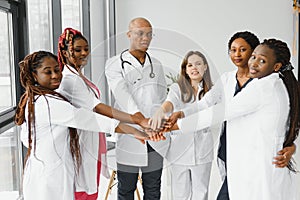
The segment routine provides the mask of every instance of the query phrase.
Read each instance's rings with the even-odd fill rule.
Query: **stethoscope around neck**
[[[127,64],[131,66],[136,70],[143,76],[141,72],[130,62],[126,60],[123,59],[123,54],[127,51],[129,51],[129,49],[124,50],[120,55],[121,65],[123,72],[125,69],[125,64]],[[145,53],[148,58],[150,63],[151,71],[149,75],[150,78],[154,78],[155,77],[155,73],[154,73],[152,61],[148,53],[146,51]]]

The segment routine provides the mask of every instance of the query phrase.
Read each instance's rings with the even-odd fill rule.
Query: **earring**
[[[34,78],[34,86],[38,86],[38,80],[37,82],[36,78]]]

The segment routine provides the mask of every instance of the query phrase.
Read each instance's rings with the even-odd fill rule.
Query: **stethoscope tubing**
[[[121,51],[120,57],[122,70],[124,71],[125,68],[124,65],[127,64],[133,67],[137,70],[135,66],[130,62],[123,59],[123,54],[127,51],[129,51],[129,49],[125,49],[122,53]],[[149,54],[146,51],[145,53],[148,58],[150,63],[151,71],[149,75],[150,78],[154,78],[155,76],[154,70],[153,68],[153,64]]]

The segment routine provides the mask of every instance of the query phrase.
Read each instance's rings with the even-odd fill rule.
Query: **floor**
[[[209,189],[209,196],[208,200],[215,200],[216,195],[219,189],[221,184],[218,170],[215,161],[213,161],[210,184]],[[105,198],[109,182],[109,179],[101,177],[100,191],[98,199],[99,200],[117,200],[117,180],[115,180],[115,184],[112,188],[111,192],[108,194],[108,198],[106,199]],[[164,168],[162,178],[162,200],[172,200],[170,191],[168,175],[168,168]],[[8,192],[2,191],[0,194],[0,200],[16,200],[19,195],[17,191],[12,191]],[[108,163],[111,173],[115,166],[115,152],[113,148],[112,150],[108,151]],[[297,148],[296,152],[294,156],[295,160],[298,165],[298,170],[300,169],[299,165],[300,161],[300,141],[299,137],[296,141]],[[297,188],[300,188],[300,174],[298,172],[296,180]],[[143,192],[141,186],[138,182],[138,187],[139,193],[142,200]],[[298,190],[299,198],[296,200],[300,200],[300,190]],[[134,199],[138,200],[137,195]]]
[[[216,162],[213,162],[212,170],[211,172],[211,176],[209,196],[209,200],[215,200],[215,194],[217,194],[221,184],[219,174],[217,167]],[[117,180],[114,181],[115,185],[113,186],[111,191],[107,199],[105,199],[109,183],[109,179],[103,178],[101,176],[100,192],[98,199],[98,200],[117,200]],[[168,179],[169,175],[168,176],[169,171],[167,167],[166,166],[163,170],[161,192],[162,192],[161,197],[162,200],[172,200],[170,189],[170,180]],[[112,170],[116,168],[115,159],[115,151],[116,150],[113,149],[109,150],[107,156],[108,160],[108,164],[110,171],[111,174]],[[138,189],[142,200],[143,194],[141,193],[143,193],[140,182],[139,184],[138,182]],[[138,200],[137,195],[135,195],[135,199]],[[215,132],[217,132],[217,128],[215,128]],[[213,136],[216,137],[218,136]]]
[[[208,200],[215,200],[221,184],[219,173],[216,163],[214,159],[211,174],[210,184],[209,189],[209,195]],[[112,188],[112,189],[107,199],[105,199],[106,191],[107,193],[107,188],[110,180],[103,177],[101,180],[102,181],[100,187],[100,193],[98,199],[99,200],[117,200],[117,181],[113,182],[116,183]],[[162,176],[162,190],[161,188],[162,194],[162,200],[172,200],[169,184],[168,173],[168,168],[164,168]],[[114,168],[115,170],[115,153],[114,149],[113,149],[108,152],[108,163],[110,170],[111,173]],[[297,150],[294,156],[295,160],[298,165],[298,170],[300,170],[299,164],[300,162],[300,140],[299,138],[296,140]],[[300,188],[300,173],[298,173],[297,176],[297,181],[296,183],[298,188]],[[141,184],[138,183],[138,189],[142,200],[143,193],[142,191]],[[214,131],[214,138],[216,142],[217,135],[217,128],[215,128]],[[300,200],[300,189],[298,192],[299,196],[299,200]],[[135,195],[135,200],[138,200],[137,195]],[[218,145],[217,143],[216,143],[215,146],[215,150]]]

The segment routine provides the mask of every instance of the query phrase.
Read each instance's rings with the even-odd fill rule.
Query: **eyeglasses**
[[[148,38],[151,38],[155,35],[151,32],[147,32],[139,31],[130,31],[133,32],[133,33],[136,37],[141,38],[145,36]]]

